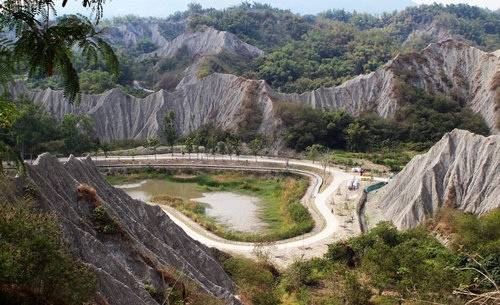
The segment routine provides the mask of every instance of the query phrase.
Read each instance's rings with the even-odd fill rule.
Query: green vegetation
[[[239,5],[222,10],[204,9],[199,5],[193,4],[186,12],[177,12],[165,20],[149,18],[158,23],[163,37],[169,41],[183,33],[198,30],[206,26],[233,33],[240,39],[265,51],[269,55],[252,60],[231,54],[221,54],[204,58],[198,77],[203,77],[215,72],[229,73],[255,79],[263,79],[274,88],[282,92],[303,92],[323,87],[338,85],[360,74],[365,74],[375,70],[398,54],[421,49],[431,42],[438,42],[439,38],[431,35],[410,36],[424,27],[447,30],[455,39],[487,51],[494,51],[500,48],[500,18],[498,13],[465,4],[440,5],[436,4],[411,7],[399,12],[385,13],[379,16],[342,10],[330,10],[318,14],[302,16],[264,4],[243,2]],[[134,95],[147,94],[133,89],[133,81],[138,79],[146,88],[172,90],[179,81],[184,69],[196,61],[195,54],[190,54],[184,46],[171,58],[151,57],[137,61],[138,55],[147,54],[159,47],[148,37],[144,37],[132,48],[124,44],[113,46],[120,62],[121,75],[114,79],[115,85]],[[108,27],[137,23],[138,16],[125,16],[101,21]],[[99,84],[107,84],[111,79],[102,72],[107,72],[106,66],[96,65],[91,79],[99,79]],[[84,60],[77,56],[75,60],[78,73],[85,70]],[[84,92],[92,92],[99,89],[88,82]],[[55,85],[44,82],[43,87]],[[103,91],[109,86],[99,85]],[[188,20],[187,26],[181,21]],[[34,84],[40,81],[33,79]]]
[[[67,155],[72,154],[78,155],[85,152],[96,151],[100,148],[104,149],[95,133],[95,122],[91,117],[81,114],[69,114],[64,116],[59,124],[47,112],[40,104],[36,104],[25,96],[19,98],[8,103],[13,110],[0,128],[0,141],[8,145],[23,158],[27,158],[32,159],[42,152],[50,152],[56,155],[63,154]]]
[[[95,224],[96,231],[106,234],[114,234],[122,232],[122,227],[118,220],[114,217],[110,217],[107,212],[106,208],[102,206],[98,206],[93,209],[92,214],[92,218]]]
[[[357,75],[369,73],[384,64],[398,53],[421,49],[431,42],[438,42],[436,37],[424,36],[408,40],[409,35],[416,31],[424,24],[433,25],[438,28],[445,28],[450,30],[453,36],[471,45],[489,51],[497,50],[500,46],[499,14],[464,4],[446,5],[435,4],[409,8],[401,12],[385,13],[379,16],[342,10],[330,10],[315,16],[301,16],[258,3],[244,3],[222,11],[210,10],[195,15],[190,19],[189,28],[195,30],[205,25],[233,33],[245,42],[257,46],[270,54],[266,57],[257,59],[253,64],[254,69],[245,71],[243,75],[248,77],[262,79],[276,89],[283,92],[302,92],[318,88],[322,86],[327,87],[340,84]]]
[[[16,198],[14,184],[6,177],[0,175],[0,296],[0,304],[81,304],[90,300],[97,291],[95,277],[91,268],[72,258],[71,251],[63,240],[54,216],[37,210],[37,199],[39,192],[33,185],[27,185],[24,191],[24,198]]]
[[[176,139],[177,141],[178,136],[178,132],[175,127],[175,114],[173,110],[169,110],[168,115],[166,114],[164,115],[163,120],[164,135],[167,145],[169,145],[171,149],[172,154],[174,153],[173,149]]]
[[[35,0],[31,1],[4,1],[0,7],[0,26],[3,31],[11,31],[11,39],[8,34],[0,40],[0,82],[4,87],[18,79],[25,76],[36,79],[55,76],[63,83],[61,87],[66,98],[71,103],[80,101],[80,79],[74,59],[74,50],[78,49],[80,53],[81,69],[90,66],[95,66],[101,59],[110,74],[117,76],[119,72],[118,60],[112,48],[100,37],[102,33],[96,30],[95,25],[97,25],[102,15],[102,0],[90,1],[83,1],[83,6],[93,9],[95,13],[94,22],[82,15],[65,15],[52,20],[52,16],[57,16],[54,0],[44,1]],[[34,149],[33,140],[44,135],[39,135],[40,131],[30,130],[20,123],[18,131],[22,137],[15,140],[5,138],[5,134],[9,132],[9,128],[17,113],[10,98],[3,95],[0,99],[0,161],[13,161],[19,170],[23,172],[23,157],[18,152],[25,152],[24,144],[30,144],[29,150]],[[37,115],[37,111],[20,114],[20,118]],[[38,113],[37,123],[47,123],[46,119]],[[16,150],[13,143],[21,144],[24,148]],[[34,125],[35,128],[47,126]]]
[[[308,232],[313,229],[314,223],[307,209],[300,202],[307,189],[308,180],[290,173],[220,173],[204,174],[188,171],[189,176],[195,174],[195,177],[178,177],[171,172],[150,170],[144,171],[137,170],[125,176],[119,175],[106,176],[109,182],[117,184],[151,178],[160,179],[168,179],[179,183],[188,182],[196,182],[202,192],[229,191],[260,197],[263,207],[260,218],[270,226],[266,234],[257,234],[228,230],[204,214],[205,205],[180,198],[173,198],[167,195],[163,196],[155,196],[152,201],[163,204],[167,204],[174,207],[216,234],[230,240],[249,241],[274,241],[294,237]]]
[[[225,53],[204,58],[200,66],[199,78],[215,72],[230,73],[253,79],[263,79],[278,91],[299,93],[317,88],[337,85],[360,74],[374,71],[398,53],[401,59],[415,57],[415,52],[437,39],[432,36],[410,36],[424,26],[447,30],[458,40],[490,52],[500,48],[499,14],[464,4],[452,5],[424,5],[378,16],[341,10],[330,10],[314,16],[301,16],[263,4],[243,4],[223,10],[205,9],[193,3],[185,13],[177,13],[164,20],[156,19],[165,38],[169,40],[186,31],[193,31],[208,26],[233,33],[241,39],[266,51],[267,55],[253,60]],[[488,129],[480,117],[464,107],[464,97],[459,94],[461,88],[451,88],[451,97],[445,98],[440,92],[425,92],[412,86],[410,72],[396,71],[400,81],[395,91],[400,107],[394,119],[383,119],[368,110],[355,118],[342,110],[322,109],[318,112],[305,106],[277,101],[275,111],[285,125],[284,138],[286,147],[301,152],[316,144],[331,150],[380,154],[373,159],[396,170],[404,166],[407,154],[425,151],[445,133],[455,128],[467,129],[478,134],[488,134]],[[182,78],[182,72],[196,60],[196,55],[190,53],[186,45],[169,58],[154,56],[138,61],[136,56],[151,52],[158,47],[149,37],[143,37],[132,50],[126,45],[113,45],[119,59],[122,72],[118,77],[103,65],[93,64],[90,71],[85,57],[75,54],[74,67],[79,74],[81,92],[96,93],[117,86],[132,94],[143,97],[150,93],[133,87],[134,80],[152,90],[173,90]],[[236,147],[245,142],[255,155],[276,138],[274,134],[268,138],[258,134],[258,128],[262,122],[263,112],[256,106],[258,82],[248,87],[234,131],[216,130],[209,124],[187,136],[192,139],[199,133],[199,145],[207,147],[209,153],[230,153],[242,150]],[[35,154],[38,149],[67,153],[69,149],[59,140],[51,139],[29,148],[29,139],[20,139],[24,146],[15,148],[19,151],[29,149]],[[33,86],[63,88],[63,78],[32,75],[29,79]],[[138,23],[138,17],[127,16],[103,21],[106,26]],[[108,151],[118,143],[102,144],[101,150]],[[95,142],[86,146],[86,151],[98,150]],[[498,86],[497,76],[492,84],[492,91]],[[185,139],[175,138],[178,144],[185,144]],[[443,74],[443,83],[452,86]],[[187,26],[179,21],[189,18]],[[16,143],[12,138],[3,143]],[[1,119],[3,123],[13,121]]]
[[[444,209],[426,225],[404,231],[398,231],[391,223],[383,222],[365,234],[329,245],[329,249],[323,258],[308,260],[298,260],[285,270],[279,272],[270,266],[265,255],[257,262],[237,257],[221,257],[225,269],[237,283],[243,298],[251,300],[255,305],[262,304],[398,304],[497,304],[500,297],[499,283],[500,257],[500,234],[497,229],[500,213],[498,209],[483,217],[467,214],[451,209]],[[429,232],[433,231],[445,237],[451,242],[449,247],[444,246]]]
[[[236,283],[238,288],[236,294],[240,295],[242,301],[254,304],[256,305],[261,304],[263,305],[280,304],[280,292],[276,289],[276,285],[279,281],[279,272],[270,264],[264,261],[258,262],[242,257],[237,257],[223,256],[220,258],[223,268]]]
[[[200,288],[194,281],[190,279],[182,272],[168,265],[156,269],[156,272],[160,273],[163,280],[163,285],[162,289],[156,289],[151,285],[145,283],[144,287],[153,298],[160,304],[187,304],[210,305],[222,305],[223,301],[215,298],[209,295]]]
[[[394,118],[385,119],[371,112],[364,112],[355,118],[343,110],[334,111],[330,110],[321,111],[313,109],[306,105],[288,102],[278,102],[275,106],[276,115],[282,120],[285,129],[283,136],[286,146],[300,152],[314,145],[320,145],[326,149],[353,152],[363,152],[367,158],[377,163],[388,166],[395,170],[401,169],[409,160],[408,156],[427,150],[446,133],[456,128],[465,129],[481,135],[489,135],[489,129],[481,116],[464,107],[462,99],[455,100],[447,98],[440,94],[426,92],[410,85],[408,79],[402,76],[395,89],[395,94],[399,96],[400,107],[396,112]]]

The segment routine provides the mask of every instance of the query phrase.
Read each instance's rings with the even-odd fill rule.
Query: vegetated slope
[[[463,103],[484,118],[492,133],[499,133],[497,124],[500,109],[495,105],[495,98],[500,95],[497,82],[500,72],[500,60],[498,52],[492,53],[486,53],[478,49],[450,40],[435,44],[431,44],[420,52],[414,52],[398,56],[379,69],[367,75],[362,75],[339,86],[330,88],[321,88],[315,91],[301,94],[279,95],[281,99],[300,102],[309,105],[317,109],[345,109],[354,115],[358,115],[361,111],[374,110],[383,117],[392,117],[399,104],[399,98],[395,92],[395,82],[401,81],[402,75],[406,75],[404,81],[410,81],[412,86],[429,91],[442,93],[446,96],[463,99]]]
[[[414,157],[408,165],[390,181],[383,191],[385,195],[378,204],[384,214],[384,218],[392,221],[400,229],[406,229],[415,226],[442,207],[446,206],[477,214],[482,215],[500,206],[500,135],[485,137],[457,129],[448,133],[425,154]]]
[[[193,281],[204,292],[229,304],[241,304],[233,295],[235,286],[217,262],[211,249],[193,240],[159,208],[131,198],[121,190],[115,188],[104,179],[90,159],[80,160],[72,157],[64,164],[50,154],[42,154],[33,165],[27,165],[28,180],[37,186],[40,194],[40,202],[43,210],[56,215],[66,238],[76,257],[93,267],[98,279],[98,288],[110,304],[131,305],[160,303],[153,299],[152,289],[146,290],[146,286],[153,287],[156,292],[165,292],[167,287],[190,289],[183,279]],[[90,199],[91,196],[77,196],[77,187],[85,183],[96,190],[96,200]],[[96,205],[104,208],[100,214],[96,214]],[[176,279],[175,272],[180,273]]]
[[[176,126],[182,135],[189,134],[204,125],[210,125],[231,130],[237,129],[242,119],[249,119],[243,115],[249,104],[260,113],[262,119],[255,131],[275,136],[280,128],[280,124],[273,111],[273,102],[282,100],[306,104],[316,109],[345,109],[350,113],[357,116],[361,111],[374,110],[383,117],[392,117],[399,104],[394,85],[401,80],[403,73],[412,85],[427,90],[460,97],[464,100],[464,104],[480,114],[486,121],[492,133],[498,133],[499,110],[495,104],[500,95],[498,80],[500,67],[499,53],[487,53],[461,43],[448,40],[437,44],[432,44],[420,52],[398,56],[381,68],[367,75],[363,75],[336,87],[324,88],[301,94],[283,94],[275,91],[262,81],[250,80],[232,75],[215,73],[202,79],[196,79],[189,84],[179,86],[175,92],[158,91],[141,100],[126,94],[118,88],[99,95],[84,95],[80,105],[69,105],[61,92],[48,89],[28,94],[36,101],[43,103],[45,109],[59,120],[67,113],[82,113],[90,115],[96,122],[97,135],[103,141],[126,139],[144,139],[151,136],[162,136],[163,117],[171,109],[176,113]],[[18,95],[26,91],[19,86],[11,90],[14,95]],[[275,141],[279,141],[279,136],[276,136]]]

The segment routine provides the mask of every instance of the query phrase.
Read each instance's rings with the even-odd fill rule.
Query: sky
[[[187,10],[189,3],[195,3],[199,4],[204,8],[209,8],[222,9],[233,6],[239,5],[243,2],[254,3],[265,3],[277,8],[284,9],[290,9],[293,13],[297,13],[302,15],[309,14],[316,14],[330,9],[339,8],[344,8],[349,11],[349,6],[354,2],[358,3],[363,1],[343,0],[337,0],[334,2],[331,0],[314,0],[302,1],[280,0],[174,0],[106,0],[104,7],[104,18],[109,18],[117,16],[134,15],[144,17],[166,17],[178,11],[182,12]],[[495,11],[500,9],[500,0],[413,0],[414,5],[423,4],[431,4],[435,2],[444,4],[457,3],[464,3],[474,6],[485,7]],[[59,10],[59,14],[80,12],[85,15],[89,15],[90,11],[86,11],[81,8],[82,0],[69,0],[66,8]],[[365,1],[367,6],[373,5],[373,10],[382,6],[385,1]],[[398,0],[402,3],[412,3],[412,0]],[[382,10],[390,12],[396,9],[400,10],[403,8],[385,9]],[[344,7],[337,7],[332,4],[335,3],[340,6],[345,5]],[[62,0],[55,1],[61,3]],[[60,7],[59,3],[55,7]]]

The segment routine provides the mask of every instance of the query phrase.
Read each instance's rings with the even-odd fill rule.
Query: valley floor
[[[238,164],[244,163],[246,167],[270,166],[282,166],[287,164],[291,168],[304,168],[320,173],[323,178],[315,174],[317,180],[321,180],[326,183],[316,193],[313,182],[302,202],[310,211],[316,223],[314,230],[307,234],[291,239],[269,244],[260,244],[237,242],[225,240],[205,230],[185,216],[171,207],[163,206],[161,207],[172,219],[176,223],[194,239],[210,247],[214,247],[224,251],[252,258],[258,257],[268,259],[277,266],[285,268],[295,261],[317,257],[322,257],[328,249],[328,244],[360,234],[361,232],[357,208],[362,198],[363,189],[379,180],[388,180],[384,178],[377,178],[373,180],[363,181],[359,173],[352,172],[345,169],[330,167],[323,169],[320,164],[305,160],[283,160],[283,159],[240,156]],[[192,164],[196,162],[217,167],[230,164],[229,156],[224,160],[217,161],[210,156],[204,160],[196,160],[180,155],[163,154],[154,156],[112,157],[92,157],[97,164],[104,162],[132,163],[145,165],[153,163],[171,162]],[[367,226],[375,225],[379,219],[380,213],[374,205],[370,204],[366,209]],[[357,188],[349,190],[347,186],[355,181]]]

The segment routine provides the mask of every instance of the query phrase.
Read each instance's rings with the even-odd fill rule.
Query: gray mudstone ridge
[[[275,136],[274,141],[279,142],[279,135],[282,127],[274,111],[274,102],[287,101],[306,104],[316,109],[344,109],[355,116],[365,110],[374,110],[384,118],[392,117],[398,108],[398,101],[394,95],[397,73],[404,71],[412,75],[412,85],[427,91],[441,92],[446,96],[458,96],[463,98],[465,106],[480,114],[485,120],[492,134],[499,134],[498,123],[500,116],[495,101],[500,98],[500,91],[496,81],[500,76],[500,50],[492,53],[486,53],[476,48],[450,40],[432,44],[423,50],[406,56],[398,56],[372,73],[359,76],[336,87],[323,88],[300,94],[284,94],[276,92],[261,80],[250,80],[232,75],[215,73],[202,79],[196,77],[199,60],[186,70],[186,74],[174,92],[157,91],[142,99],[131,96],[116,88],[99,95],[83,95],[81,105],[70,105],[61,92],[50,89],[30,93],[21,84],[10,89],[14,97],[25,93],[36,102],[42,103],[45,109],[58,120],[68,113],[86,114],[95,119],[97,136],[103,142],[125,139],[144,139],[155,136],[162,138],[163,116],[173,109],[176,115],[174,124],[183,137],[204,125],[234,130],[242,119],[241,115],[250,100],[253,108],[261,112],[262,120],[257,132]],[[213,53],[225,51],[254,56],[260,54],[258,50],[237,41],[234,35],[204,27],[202,31],[191,34],[184,34],[170,42],[165,42],[163,46],[170,51],[169,46],[177,51],[182,43],[189,45],[192,51]],[[162,48],[162,54],[170,54]],[[200,60],[206,54],[200,53]]]
[[[74,251],[74,255],[86,264],[92,267],[98,279],[98,288],[109,304],[124,305],[157,304],[145,288],[145,284],[152,285],[158,292],[163,290],[162,278],[157,270],[168,266],[180,271],[189,279],[193,281],[206,293],[222,300],[227,304],[242,304],[234,295],[235,285],[215,259],[215,251],[192,239],[159,208],[131,198],[125,192],[110,185],[99,172],[90,158],[80,160],[71,156],[63,165],[58,159],[49,154],[41,154],[33,165],[27,165],[28,180],[39,187],[42,209],[56,215],[65,237]],[[121,225],[121,232],[105,234],[97,230],[92,218],[92,206],[84,199],[77,200],[77,187],[81,184],[87,184],[96,190],[98,200],[110,216],[115,218]]]
[[[494,135],[487,137],[474,134],[467,131],[457,129],[447,134],[425,154],[414,157],[401,172],[396,175],[383,190],[385,194],[378,204],[379,208],[383,211],[383,219],[392,221],[399,229],[405,229],[413,227],[424,221],[427,216],[435,212],[444,205],[449,206],[470,213],[482,215],[500,207],[500,135]]]
[[[171,57],[175,56],[176,52],[185,46],[187,52],[191,54],[209,55],[213,55],[225,52],[232,54],[237,54],[242,56],[255,57],[263,56],[265,54],[263,51],[256,47],[243,42],[233,34],[229,32],[216,30],[212,27],[205,26],[193,33],[185,33],[170,41],[161,40],[159,49],[149,54],[144,54],[138,59],[141,59],[156,55],[164,57]]]

